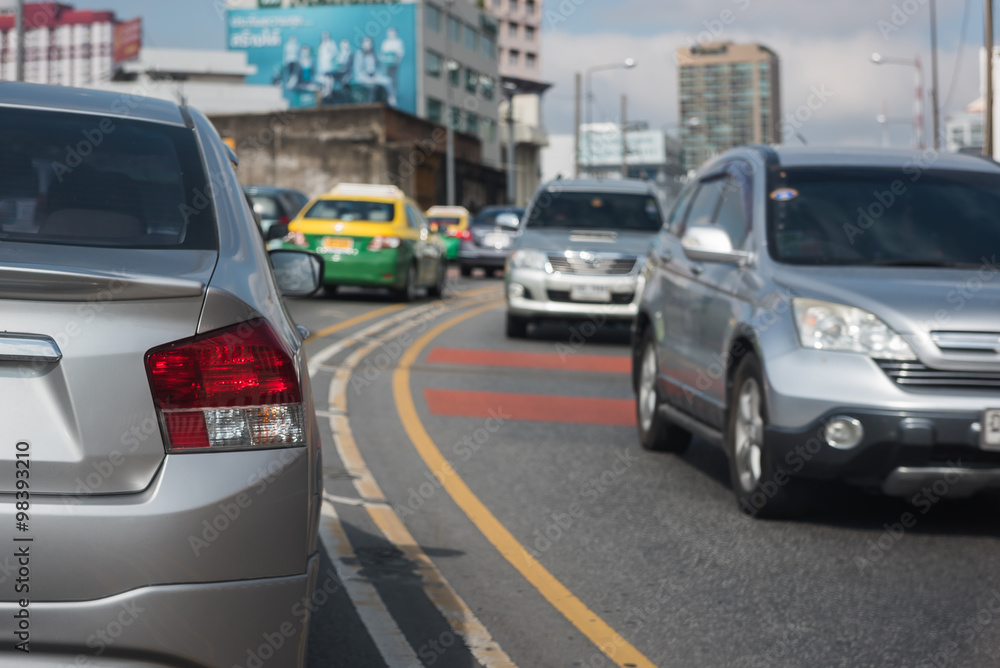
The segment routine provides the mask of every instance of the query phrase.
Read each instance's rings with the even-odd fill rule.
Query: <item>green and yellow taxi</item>
[[[425,289],[431,297],[441,296],[444,288],[447,262],[445,245],[439,234],[432,232],[418,205],[396,186],[384,185],[340,184],[328,193],[317,197],[307,204],[289,225],[285,246],[289,248],[307,248],[325,257],[323,282],[328,295],[334,294],[339,286],[383,287],[392,290],[400,299],[408,301],[414,298],[418,290]]]
[[[425,215],[430,224],[431,230],[443,235],[446,246],[448,261],[454,261],[458,259],[459,248],[462,239],[472,239],[469,230],[470,213],[465,207],[457,206],[434,206],[426,211]]]

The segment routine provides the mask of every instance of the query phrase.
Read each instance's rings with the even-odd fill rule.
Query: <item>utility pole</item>
[[[621,172],[623,180],[628,178],[628,171],[627,156],[628,156],[626,135],[627,129],[627,96],[623,94],[621,100],[621,147],[622,153]]]
[[[930,0],[931,39],[932,77],[932,84],[931,97],[933,124],[933,144],[935,151],[940,148],[939,104],[938,99],[938,69],[937,46],[936,5],[936,0]]]
[[[451,11],[455,0],[446,0],[447,9],[446,13],[445,30],[446,54],[446,112],[445,116],[446,136],[446,205],[455,206],[455,168],[453,114],[452,107],[453,99],[451,79],[453,64],[451,58],[451,40],[450,31]]]
[[[580,172],[580,135],[581,113],[581,75],[578,71],[575,75],[574,122],[574,178],[579,178]]]
[[[994,154],[994,126],[994,100],[993,61],[993,13],[992,0],[985,0],[985,34],[986,64],[984,138],[983,155],[992,158]]]
[[[515,204],[516,196],[515,153],[515,123],[513,109],[513,102],[516,89],[514,90],[507,90],[507,122],[508,128],[507,163],[507,202],[510,206]]]
[[[25,40],[24,17],[24,0],[17,0],[16,10],[15,25],[16,38],[17,42],[16,49],[16,81],[23,82],[25,78]]]

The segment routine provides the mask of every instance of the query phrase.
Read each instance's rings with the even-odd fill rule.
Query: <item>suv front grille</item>
[[[587,275],[627,275],[631,274],[637,262],[637,258],[633,256],[620,256],[610,257],[595,255],[587,260],[577,255],[549,255],[548,259],[554,272]]]
[[[918,362],[906,362],[894,360],[875,360],[881,369],[900,386],[907,389],[948,389],[1000,391],[1000,371],[957,371],[934,369]]]

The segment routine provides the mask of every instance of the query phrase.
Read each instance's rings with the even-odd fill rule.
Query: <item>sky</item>
[[[926,91],[926,133],[931,136],[930,90],[931,86],[930,0],[541,0],[543,14],[541,63],[543,78],[554,85],[544,98],[544,122],[549,133],[571,133],[573,124],[574,74],[589,67],[635,58],[635,69],[603,71],[592,74],[593,102],[591,116],[594,121],[618,121],[621,94],[628,95],[628,119],[676,133],[678,113],[675,49],[709,39],[758,42],[772,48],[781,60],[782,114],[799,116],[797,131],[809,144],[879,145],[882,140],[882,127],[875,118],[884,111],[890,120],[891,145],[906,148],[911,141],[914,92],[914,67],[872,64],[873,51],[897,59],[922,59]],[[220,0],[68,0],[80,9],[113,9],[122,20],[143,16],[145,44],[154,47],[225,49],[225,27]],[[947,115],[960,112],[979,95],[979,50],[983,43],[982,0],[937,0],[941,128]],[[822,90],[824,101],[818,104],[813,92]]]

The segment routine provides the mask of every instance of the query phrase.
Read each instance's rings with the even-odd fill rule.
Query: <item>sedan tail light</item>
[[[301,393],[294,362],[268,325],[262,322],[242,324],[150,350],[145,357],[152,388],[154,403],[165,430],[168,450],[287,447],[304,444],[304,422]]]
[[[367,250],[372,252],[384,249],[396,249],[400,247],[402,241],[397,237],[391,237],[375,236],[370,242],[367,247]]]
[[[307,248],[309,244],[305,234],[298,232],[289,232],[283,239],[284,242],[290,244],[305,248]]]

